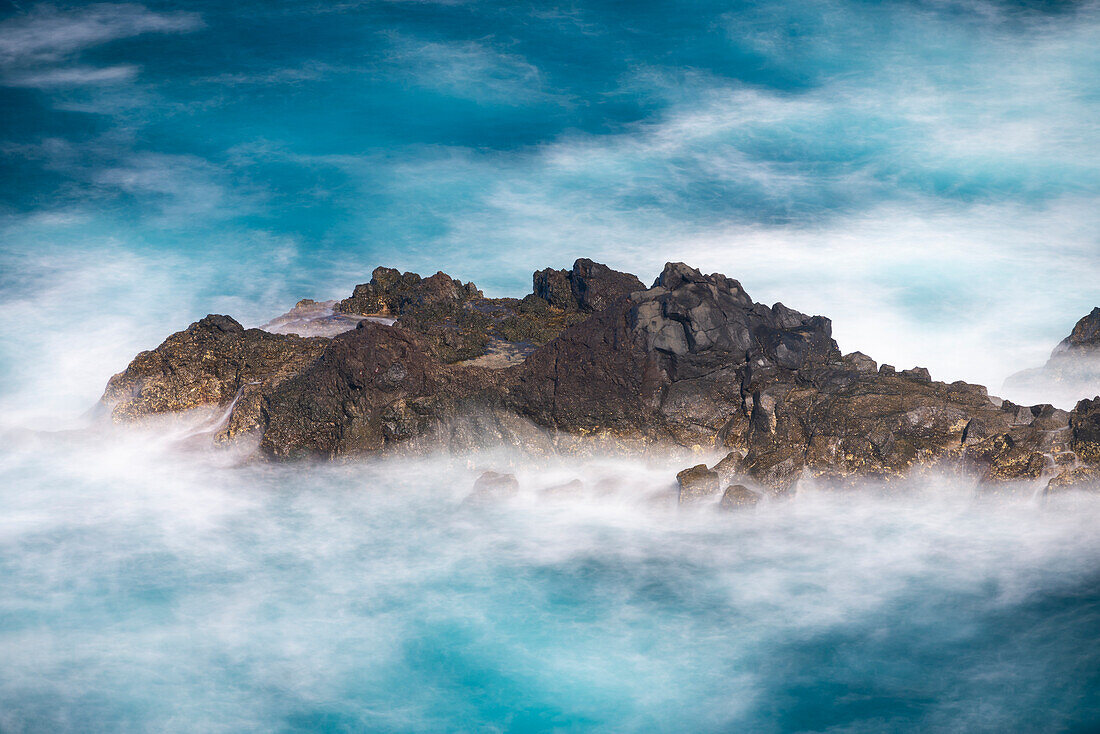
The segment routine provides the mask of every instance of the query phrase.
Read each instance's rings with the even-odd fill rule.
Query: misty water
[[[163,428],[119,433],[8,433],[0,473],[0,731],[158,732],[735,731],[1090,731],[1100,719],[1100,535],[1100,499],[1081,493],[1043,501],[1029,493],[982,497],[963,479],[930,476],[881,492],[805,491],[740,514],[677,508],[662,500],[681,462],[658,457],[531,460],[507,453],[292,466],[240,461],[233,454],[167,440]],[[511,503],[465,503],[473,480],[487,467],[517,472],[522,494]],[[539,490],[577,478],[600,491],[547,498]]]

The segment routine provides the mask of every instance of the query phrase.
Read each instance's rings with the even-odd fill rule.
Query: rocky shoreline
[[[897,370],[858,352],[843,355],[831,335],[830,319],[753,302],[737,280],[670,262],[649,289],[637,277],[582,258],[570,270],[538,270],[525,298],[486,298],[476,286],[439,273],[426,278],[381,267],[346,300],[318,304],[308,300],[262,329],[245,329],[228,315],[209,315],[144,353],[110,381],[100,402],[113,421],[124,423],[204,407],[224,408],[228,417],[215,435],[216,442],[253,442],[261,457],[284,460],[513,446],[535,453],[584,450],[586,444],[631,451],[663,446],[726,456],[713,469],[702,464],[680,473],[681,502],[719,496],[724,507],[750,506],[758,496],[789,493],[803,476],[838,485],[865,478],[888,481],[921,467],[948,466],[974,474],[990,487],[1043,483],[1048,493],[1100,480],[1100,397],[1081,400],[1071,412],[1046,404],[1022,406],[992,398],[980,384],[934,382],[925,368]],[[1085,318],[1071,336],[1074,354],[1098,355],[1100,308]]]

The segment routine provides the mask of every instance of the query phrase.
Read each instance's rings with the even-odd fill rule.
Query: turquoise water
[[[1100,3],[1027,0],[769,1],[709,0],[544,3],[267,0],[112,3],[20,1],[0,4],[0,291],[24,291],[81,312],[83,280],[158,279],[153,300],[129,304],[153,342],[214,310],[259,325],[302,298],[344,298],[379,265],[473,280],[493,296],[529,293],[531,272],[589,257],[652,281],[667,260],[739,278],[753,298],[831,317],[841,346],[899,366],[926,365],[939,380],[968,379],[996,388],[1009,373],[1042,363],[1075,321],[1096,306],[1100,279]],[[125,282],[112,290],[120,300],[132,295]]]
[[[382,461],[333,466],[233,465],[225,456],[175,448],[146,436],[83,438],[12,435],[0,463],[0,730],[6,732],[252,731],[401,732],[480,731],[847,731],[1094,731],[1100,722],[1100,537],[1100,498],[1074,495],[1046,504],[1027,498],[976,499],[965,485],[933,478],[893,495],[809,493],[741,515],[674,511],[652,500],[679,464],[657,460],[592,459],[520,465],[521,497],[510,505],[470,506],[461,503],[481,468],[508,468],[510,456]],[[582,500],[540,499],[538,489],[572,478],[618,480],[616,493]]]
[[[929,479],[893,496],[812,494],[736,516],[673,512],[651,501],[684,463],[586,459],[534,467],[507,455],[297,467],[253,465],[167,442],[165,434],[28,434],[74,426],[133,355],[212,311],[259,326],[303,298],[343,298],[379,264],[474,280],[491,296],[529,293],[531,272],[588,256],[651,281],[670,260],[737,277],[754,298],[832,317],[839,346],[898,366],[927,365],[935,378],[998,385],[1007,374],[1040,364],[1076,321],[1100,302],[1100,6],[1098,2],[601,2],[540,3],[303,1],[46,3],[18,0],[0,11],[0,732],[534,731],[794,732],[1097,731],[1100,705],[1100,501],[1093,497],[978,499],[956,478]],[[519,465],[525,493],[514,505],[473,508],[461,504],[479,470]],[[538,489],[575,478],[625,480],[617,494],[574,501],[537,500]]]

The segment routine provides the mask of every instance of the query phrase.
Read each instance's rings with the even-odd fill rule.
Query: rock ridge
[[[439,272],[427,278],[382,267],[333,308],[356,327],[331,336],[304,337],[244,328],[229,316],[209,315],[139,356],[109,382],[102,401],[116,422],[210,405],[228,410],[217,440],[256,436],[261,455],[277,460],[480,447],[501,442],[534,451],[577,449],[587,440],[625,449],[665,446],[726,455],[715,469],[693,468],[707,490],[689,489],[692,501],[719,496],[721,487],[730,488],[725,503],[735,506],[791,491],[801,479],[842,484],[869,477],[886,482],[927,466],[953,466],[993,488],[1050,480],[1052,490],[1089,483],[1100,458],[1100,398],[1080,401],[1070,412],[1045,404],[1023,406],[990,398],[982,385],[936,382],[922,366],[899,371],[858,352],[841,354],[829,318],[754,302],[736,279],[669,262],[648,289],[634,276],[582,258],[569,269],[536,271],[525,298],[486,298],[480,289]],[[1100,308],[1078,323],[1065,349],[1093,349],[1100,313]],[[318,304],[302,301],[294,314],[311,314]]]

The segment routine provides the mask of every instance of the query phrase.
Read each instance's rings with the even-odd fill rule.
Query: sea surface
[[[1090,732],[1100,723],[1100,497],[1075,493],[1045,501],[1030,494],[983,497],[959,478],[928,476],[885,491],[814,491],[726,515],[709,506],[684,511],[666,502],[671,479],[683,463],[659,457],[534,460],[503,452],[456,457],[375,460],[332,465],[268,465],[204,447],[162,427],[118,433],[6,433],[0,466],[0,732],[22,732]],[[522,493],[512,502],[467,503],[472,482],[487,467],[518,474]],[[540,492],[577,477],[597,489],[575,497]]]
[[[473,1],[147,0],[111,2],[17,0],[0,6],[0,734],[171,732],[1100,732],[1100,496],[977,495],[972,482],[947,475],[841,494],[806,488],[792,499],[736,514],[668,506],[668,490],[683,459],[606,457],[534,460],[505,452],[318,465],[249,463],[170,423],[131,431],[89,431],[82,417],[134,355],[209,313],[230,314],[248,328],[269,322],[301,299],[344,299],[380,265],[474,281],[491,297],[524,297],[534,271],[588,257],[651,282],[669,260],[736,277],[755,300],[831,317],[838,346],[902,368],[926,366],[937,381],[970,380],[1011,401],[1074,404],[1053,391],[1001,389],[1005,376],[1038,365],[1100,299],[1100,0],[726,1],[515,3]],[[518,473],[522,494],[512,503],[467,504],[472,482],[486,469]],[[540,491],[578,478],[589,493],[546,498]]]

